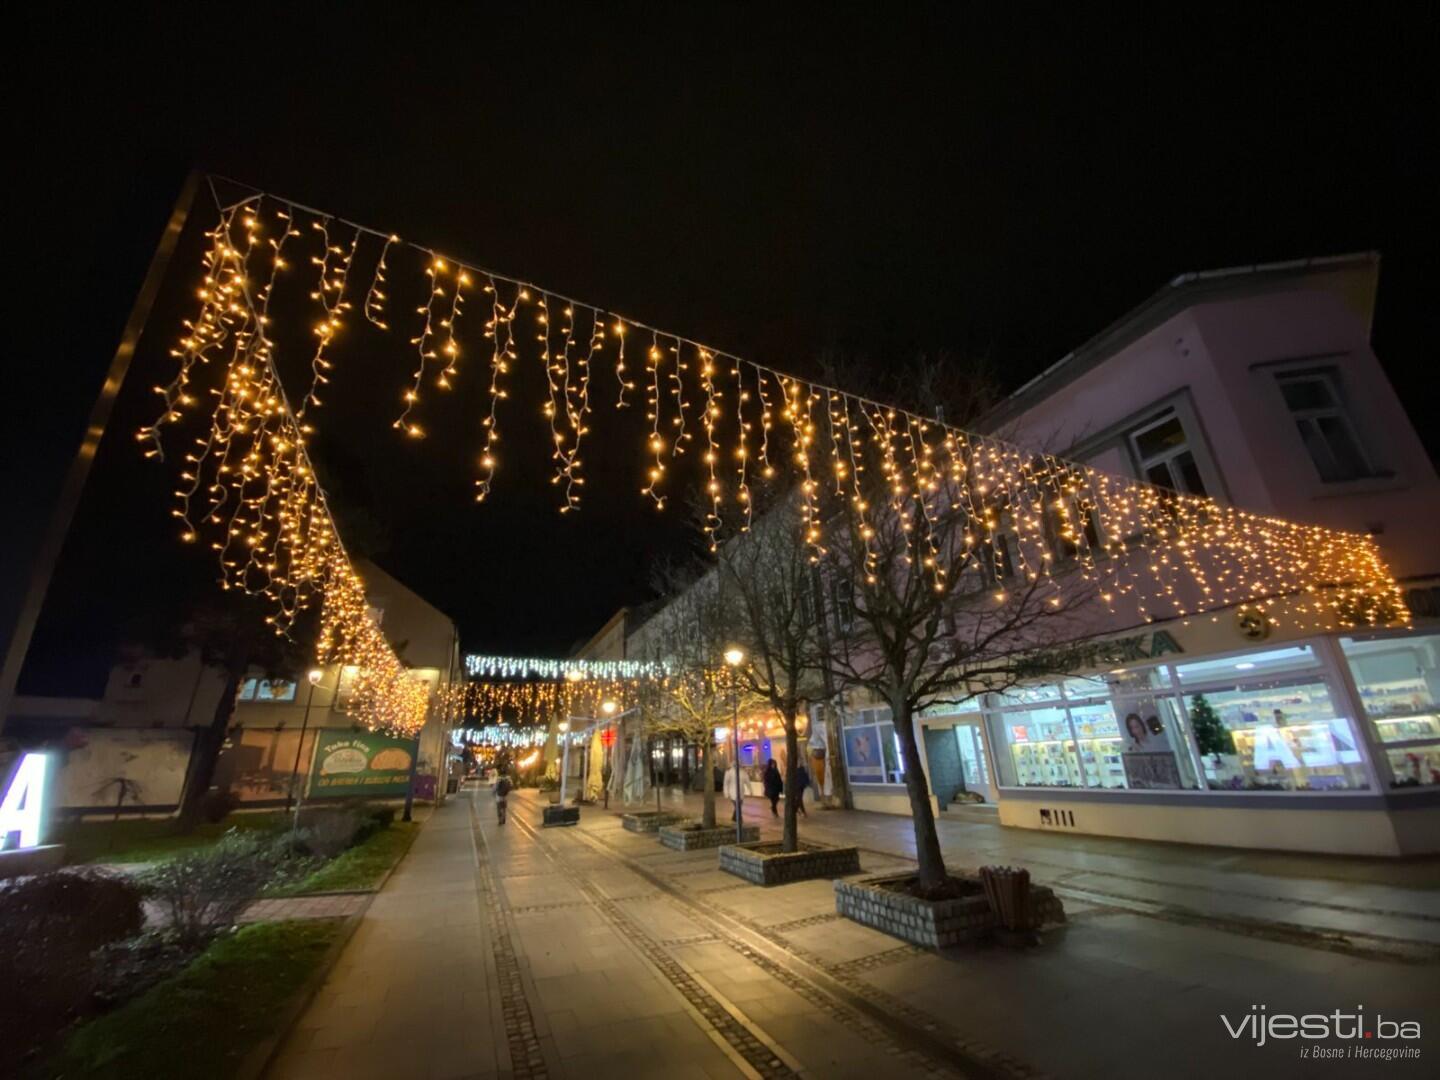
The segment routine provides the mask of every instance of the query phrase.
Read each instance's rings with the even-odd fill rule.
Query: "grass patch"
[[[283,1006],[300,990],[341,930],[339,919],[253,924],[216,941],[182,972],[114,1011],[78,1027],[36,1076],[105,1077],[109,1080],[164,1080],[198,1077],[221,1078],[231,1076],[256,1044],[275,1033]]]
[[[419,823],[397,821],[360,844],[342,853],[301,881],[266,892],[271,896],[290,896],[321,892],[352,891],[373,889],[408,850],[420,827]]]
[[[289,826],[289,817],[282,812],[234,814],[218,824],[201,822],[189,833],[178,833],[174,818],[68,822],[57,830],[57,840],[65,845],[67,862],[72,864],[93,863],[140,863],[156,861],[212,844],[230,829],[279,831]]]

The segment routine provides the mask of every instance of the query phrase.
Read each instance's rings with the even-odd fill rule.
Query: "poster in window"
[[[846,728],[845,735],[846,758],[851,780],[858,782],[880,783],[884,781],[883,753],[875,726]]]
[[[1138,790],[1177,789],[1181,787],[1180,776],[1174,754],[1168,751],[1155,752],[1127,752],[1122,755],[1127,788]]]

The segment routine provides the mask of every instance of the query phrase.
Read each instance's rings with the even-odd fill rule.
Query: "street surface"
[[[828,881],[761,889],[717,870],[714,850],[679,854],[622,829],[615,813],[586,806],[579,827],[541,829],[541,802],[533,790],[511,794],[509,824],[498,828],[489,788],[468,789],[432,815],[266,1075],[272,1079],[391,1077],[868,1077],[894,1075],[996,1077],[1143,1077],[1433,1075],[1440,1020],[1440,863],[1274,855],[1005,830],[994,824],[941,820],[942,842],[953,868],[1018,863],[1062,894],[1070,921],[1026,952],[987,946],[930,953],[837,917]],[[1366,1021],[1419,1021],[1422,1039],[1330,1040],[1324,1046],[1422,1050],[1418,1061],[1302,1057],[1314,1041],[1229,1036],[1260,1005],[1272,1015],[1363,1011]],[[912,866],[909,819],[814,808],[800,826],[806,839],[859,844],[866,875]],[[767,805],[751,802],[746,815],[778,833]],[[669,803],[698,813],[699,797]]]

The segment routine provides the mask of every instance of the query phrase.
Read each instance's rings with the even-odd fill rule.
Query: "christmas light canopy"
[[[956,588],[934,552],[934,522],[961,514],[978,585],[1002,604],[1012,581],[1041,583],[1059,598],[1074,584],[1113,610],[1122,604],[1148,622],[1239,607],[1316,629],[1408,622],[1400,591],[1369,536],[1277,519],[1093,469],[753,362],[607,309],[401,240],[398,236],[257,191],[226,202],[212,177],[217,219],[209,231],[194,303],[173,351],[175,375],[157,388],[161,411],[137,436],[145,454],[158,457],[175,440],[182,445],[173,511],[182,541],[208,544],[218,562],[220,584],[267,598],[273,627],[286,634],[301,610],[318,603],[321,615],[316,661],[358,668],[354,710],[366,726],[413,733],[433,706],[426,685],[409,677],[367,604],[363,580],[346,552],[308,453],[318,413],[342,383],[338,362],[347,331],[359,321],[393,337],[410,358],[389,423],[403,440],[425,437],[430,397],[454,389],[478,352],[483,396],[474,498],[490,499],[501,460],[501,417],[519,364],[533,364],[544,385],[541,400],[522,406],[545,428],[559,512],[578,511],[586,489],[584,449],[597,408],[634,409],[644,465],[635,490],[657,508],[665,508],[681,459],[696,473],[706,511],[702,527],[713,551],[727,528],[749,530],[756,484],[786,471],[792,479],[802,539],[819,563],[837,526],[871,542],[881,513],[916,521],[910,556],[931,573],[938,592]],[[664,667],[637,661],[563,660],[473,655],[465,659],[470,677],[596,684],[667,675]],[[288,395],[275,366],[279,326],[308,310],[307,384],[298,399]],[[394,297],[413,291],[420,299],[410,311],[393,310]],[[187,436],[180,431],[192,414],[201,420]]]

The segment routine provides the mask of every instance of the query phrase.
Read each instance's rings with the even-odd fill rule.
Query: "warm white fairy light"
[[[418,367],[397,426],[411,436],[423,434],[414,415],[426,371],[436,364],[441,386],[455,376],[463,288],[479,275],[490,298],[491,375],[477,498],[487,497],[496,465],[497,413],[505,376],[520,356],[513,323],[522,310],[534,313],[547,386],[556,485],[562,485],[562,510],[577,507],[592,368],[614,341],[618,408],[631,388],[623,353],[630,334],[649,335],[645,364],[648,473],[642,491],[662,509],[668,464],[693,438],[691,419],[705,432],[703,481],[709,502],[708,537],[715,544],[722,502],[733,495],[749,522],[752,449],[762,478],[776,472],[770,441],[778,398],[793,449],[784,462],[798,482],[805,539],[815,554],[823,549],[824,499],[842,502],[868,545],[880,510],[870,505],[860,478],[867,468],[879,471],[889,509],[904,524],[914,558],[932,572],[936,588],[949,588],[935,545],[940,514],[964,514],[964,544],[976,551],[998,598],[1016,581],[1043,584],[1057,595],[1071,581],[1081,582],[1114,609],[1123,599],[1146,619],[1190,616],[1243,605],[1308,626],[1351,626],[1408,620],[1396,586],[1370,537],[1268,518],[1074,464],[748,362],[719,363],[714,348],[426,251],[427,296],[416,348]],[[176,512],[187,540],[210,533],[226,585],[272,596],[282,629],[313,594],[328,597],[344,577],[332,554],[340,549],[304,448],[311,433],[303,415],[291,412],[276,374],[266,311],[292,221],[284,211],[278,237],[262,236],[261,213],[268,199],[258,195],[223,208],[204,255],[198,307],[175,350],[178,374],[163,388],[161,415],[139,434],[149,454],[159,454],[162,431],[196,407],[195,381],[206,368],[222,374],[205,392],[212,398],[211,425],[184,460]],[[323,325],[318,358],[324,361],[347,308],[345,281],[361,237],[375,237],[380,252],[363,307],[366,320],[383,329],[386,270],[399,238],[315,213],[326,241],[319,259]],[[590,312],[589,340],[577,342],[576,308]],[[353,243],[330,245],[326,229],[355,229]],[[267,248],[273,259],[257,282],[251,268]],[[733,449],[734,477],[716,467]],[[317,386],[328,368],[316,363]],[[733,448],[722,444],[733,426]]]

